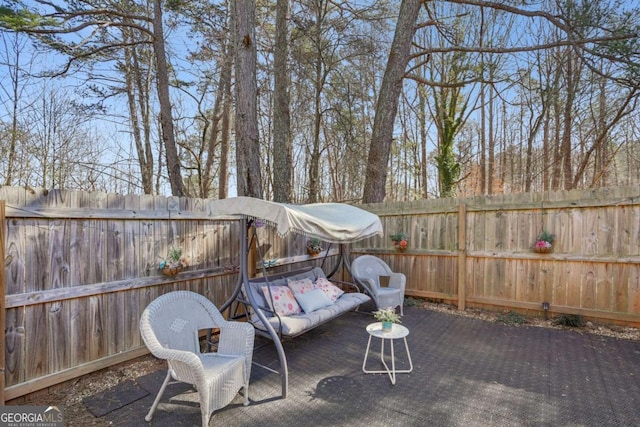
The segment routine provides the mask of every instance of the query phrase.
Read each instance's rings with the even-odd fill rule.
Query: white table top
[[[382,322],[375,322],[377,323],[372,323],[367,326],[366,329],[369,334],[376,337],[386,339],[396,339],[403,338],[409,335],[409,331],[406,327],[396,323],[392,323],[392,329],[389,331],[382,331]]]

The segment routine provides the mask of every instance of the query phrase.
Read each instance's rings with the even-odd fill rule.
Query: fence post
[[[2,331],[2,335],[0,337],[0,405],[4,406],[5,402],[5,341],[6,319],[6,295],[5,270],[5,244],[6,232],[5,201],[1,199],[0,204],[0,259],[2,263],[0,270],[0,331]]]
[[[466,239],[466,204],[460,202],[458,212],[458,272],[457,283],[458,305],[458,310],[465,311],[466,300],[466,260],[467,256]]]

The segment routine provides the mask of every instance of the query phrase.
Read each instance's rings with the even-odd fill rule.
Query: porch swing
[[[347,244],[382,234],[382,225],[377,215],[351,205],[336,203],[321,203],[305,205],[282,204],[248,197],[238,197],[211,202],[211,216],[241,218],[246,221],[246,226],[241,227],[240,244],[241,251],[239,277],[235,288],[228,300],[220,308],[221,313],[228,309],[232,317],[241,305],[248,322],[254,326],[256,333],[272,340],[277,350],[280,366],[279,371],[263,366],[267,370],[280,374],[282,383],[282,397],[286,398],[288,386],[288,367],[282,341],[301,335],[371,300],[370,290],[362,289],[358,284],[340,281],[332,278],[342,264],[350,273],[350,265],[346,248]],[[254,278],[249,277],[249,258],[250,246],[259,247],[255,225],[260,221],[276,228],[277,234],[282,238],[291,232],[339,245],[339,261],[328,275],[319,267],[280,273],[271,275],[267,274],[262,252],[258,249],[263,273],[262,277]],[[296,294],[296,298],[306,308],[299,313],[278,313],[273,295],[294,282],[298,286],[307,286],[306,304],[302,303],[301,294]],[[311,292],[317,292],[316,298],[310,298]],[[345,289],[339,288],[330,282],[338,283]],[[331,295],[329,304],[325,295]]]

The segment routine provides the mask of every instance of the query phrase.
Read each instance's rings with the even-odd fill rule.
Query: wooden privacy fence
[[[147,353],[138,331],[138,320],[147,303],[170,290],[187,289],[205,295],[219,306],[227,300],[236,284],[241,220],[214,220],[207,200],[153,196],[125,196],[99,193],[40,191],[0,187],[0,200],[6,201],[4,224],[0,238],[4,244],[5,303],[4,352],[4,389],[3,402]],[[424,200],[417,202],[361,206],[381,216],[386,236],[367,239],[350,247],[351,257],[366,253],[384,258],[393,269],[407,274],[409,295],[448,301],[460,306],[475,305],[539,311],[545,301],[551,313],[572,313],[640,326],[640,192],[639,188],[515,195],[486,198]],[[274,229],[260,229],[258,246],[269,271],[282,271],[306,265],[322,265],[322,257],[304,256],[306,239],[302,236],[277,237]],[[182,247],[191,267],[174,277],[161,276],[157,266],[172,245]],[[530,251],[536,236],[544,229],[556,235],[555,253],[542,255]],[[388,235],[400,231],[408,233],[410,249],[403,253],[393,250]],[[330,270],[337,262],[337,251],[332,248],[326,266]]]
[[[157,296],[170,290],[186,289],[198,292],[220,305],[228,298],[237,280],[237,273],[230,267],[238,264],[239,249],[237,221],[210,221],[206,201],[172,197],[128,196],[94,193],[50,191],[30,192],[22,188],[0,188],[0,199],[6,201],[5,240],[5,294],[6,324],[5,329],[4,400],[9,400],[66,380],[139,356],[147,352],[138,332],[138,320],[145,306]],[[171,246],[181,247],[191,267],[174,277],[163,276],[157,268]]]
[[[598,190],[506,195],[482,198],[426,200],[407,203],[368,205],[363,207],[381,216],[386,235],[383,239],[374,238],[353,247],[352,254],[370,253],[381,256],[393,269],[407,274],[407,294],[452,302],[463,308],[469,305],[543,312],[543,307],[548,307],[548,313],[578,314],[592,318],[640,326],[640,189],[635,187]],[[543,229],[555,235],[554,250],[551,254],[533,253],[532,246]],[[400,231],[408,233],[410,249],[404,252],[393,250],[388,235]]]

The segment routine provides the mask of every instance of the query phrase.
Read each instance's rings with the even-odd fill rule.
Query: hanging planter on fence
[[[545,254],[552,253],[553,249],[552,247],[542,247],[534,246],[533,251],[537,253]]]
[[[167,276],[174,276],[181,272],[183,268],[181,265],[179,266],[172,267],[170,266],[166,266],[161,269],[162,273]]]
[[[321,240],[318,238],[312,238],[307,241],[306,249],[307,247],[307,253],[311,256],[315,256],[321,253],[323,249]]]
[[[177,247],[170,247],[167,258],[159,264],[159,268],[164,275],[169,276],[174,276],[181,272],[186,265],[187,267],[187,261],[182,255],[182,249]]]
[[[394,248],[399,251],[403,251],[407,249],[408,247],[408,239],[406,236],[403,232],[399,232],[390,235]]]
[[[538,237],[533,247],[533,252],[540,253],[544,254],[553,252],[553,247],[554,235],[544,230]]]

